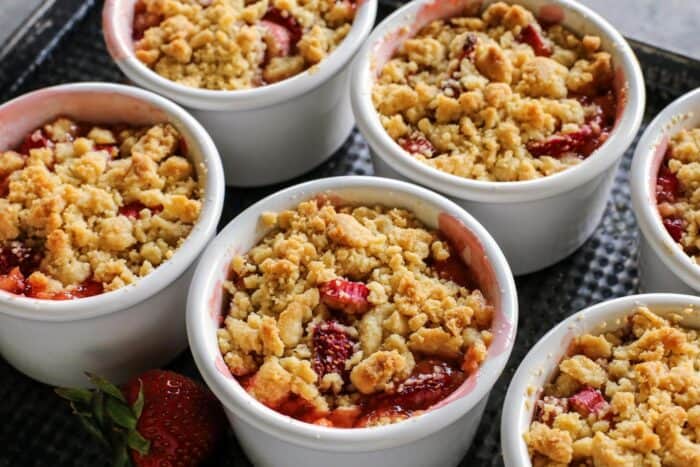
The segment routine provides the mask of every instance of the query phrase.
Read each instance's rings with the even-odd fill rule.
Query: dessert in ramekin
[[[622,37],[599,16],[575,2],[530,0],[516,2],[423,0],[405,6],[378,26],[355,64],[351,92],[358,126],[369,142],[377,174],[414,181],[451,196],[479,219],[497,239],[517,275],[544,268],[569,255],[589,237],[601,218],[617,164],[640,124],[644,106],[644,86],[638,62]]]
[[[48,384],[64,386],[87,386],[86,370],[122,381],[139,371],[166,363],[186,347],[183,304],[185,290],[198,256],[213,235],[222,211],[224,188],[223,173],[216,148],[204,130],[185,110],[154,94],[127,86],[98,83],[62,85],[30,93],[0,106],[0,147],[17,149],[0,154],[2,189],[0,200],[0,247],[0,351],[6,360],[25,374]]]
[[[696,191],[700,177],[698,167],[700,151],[695,140],[700,127],[700,116],[696,113],[700,106],[700,91],[695,90],[679,98],[667,107],[649,124],[637,146],[630,175],[633,206],[641,232],[639,261],[641,289],[646,292],[664,292],[697,293],[700,289],[700,266],[698,262],[698,235],[699,209]]]
[[[261,1],[245,5],[227,0],[200,2],[193,0],[110,0],[105,3],[103,15],[104,36],[110,53],[123,72],[136,83],[168,97],[187,107],[211,134],[221,152],[228,184],[242,186],[270,184],[297,176],[322,163],[343,143],[351,131],[354,123],[347,93],[349,63],[374,24],[377,0],[301,3],[278,0],[272,3]]]
[[[691,295],[651,294],[626,297],[599,304],[575,314],[558,325],[537,343],[523,361],[511,382],[504,404],[501,432],[506,466],[577,465],[613,466],[624,465],[694,465],[700,461],[700,449],[694,429],[699,425],[697,381],[700,377],[695,361],[699,351],[700,299]]]
[[[137,127],[120,124],[100,125],[59,117],[29,132],[20,145],[13,149],[0,151],[0,290],[39,299],[63,300],[93,296],[132,284],[169,259],[186,239],[200,215],[202,187],[198,182],[186,145],[177,129],[167,122]]]
[[[262,465],[356,465],[360,460],[373,466],[388,456],[405,465],[456,465],[467,450],[480,419],[489,389],[502,370],[514,339],[517,301],[510,271],[494,241],[473,218],[454,204],[429,191],[401,182],[373,177],[341,177],[310,182],[287,189],[256,204],[231,222],[209,249],[191,287],[188,305],[188,333],[193,354],[203,377],[225,407],[235,431],[251,460]],[[449,276],[472,285],[459,287]]]

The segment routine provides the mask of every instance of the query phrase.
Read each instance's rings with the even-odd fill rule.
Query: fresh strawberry
[[[599,417],[604,417],[608,415],[610,407],[608,402],[604,398],[600,391],[591,387],[586,386],[568,399],[569,406],[584,417],[593,414]]]
[[[122,389],[95,375],[88,375],[97,389],[93,391],[81,389],[55,389],[58,395],[70,401],[73,409],[85,427],[104,445],[112,448],[115,453],[114,466],[159,467],[181,466],[190,467],[201,465],[212,453],[225,431],[226,419],[218,402],[208,390],[191,379],[173,372],[161,370],[149,370],[126,384]]]
[[[320,285],[319,290],[322,302],[330,308],[343,311],[349,314],[362,314],[369,310],[371,305],[367,299],[370,292],[368,288],[365,284],[358,282],[354,282],[343,279],[334,279]]]
[[[354,343],[346,331],[336,321],[328,321],[318,324],[313,332],[312,341],[314,355],[313,358],[313,368],[319,378],[329,373],[337,373],[344,376],[346,375],[345,363],[352,355],[354,351]]]
[[[529,24],[522,29],[521,33],[518,37],[518,41],[530,45],[537,56],[543,56],[548,57],[552,55],[552,49],[550,45],[546,43],[539,30],[533,24]]]

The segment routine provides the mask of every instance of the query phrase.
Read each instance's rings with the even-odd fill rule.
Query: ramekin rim
[[[199,146],[206,174],[205,188],[200,216],[191,232],[171,258],[134,283],[116,290],[91,297],[62,301],[43,300],[14,295],[0,290],[0,313],[22,319],[42,321],[68,322],[94,318],[125,310],[156,295],[180,277],[194,262],[216,230],[223,208],[225,185],[220,157],[217,149],[207,132],[188,112],[178,105],[150,91],[131,86],[105,82],[81,82],[57,85],[26,93],[0,105],[0,112],[17,102],[43,94],[95,92],[102,93],[113,93],[141,100],[163,111],[170,116],[169,120],[180,123],[191,132],[195,143]]]
[[[587,307],[569,316],[555,325],[535,343],[521,361],[510,382],[503,404],[500,430],[504,462],[506,467],[531,467],[529,456],[520,428],[515,421],[525,406],[525,398],[529,391],[528,379],[535,370],[535,366],[543,366],[542,360],[534,360],[541,349],[560,346],[560,342],[550,341],[561,333],[563,329],[569,329],[572,325],[583,321],[591,323],[604,323],[606,316],[614,314],[619,310],[629,309],[627,314],[631,314],[634,306],[639,305],[647,306],[653,309],[674,306],[691,306],[696,312],[700,313],[700,297],[690,295],[670,293],[646,293],[626,296],[600,302]],[[545,372],[553,370],[554,359],[550,364],[551,368],[541,369]]]
[[[676,99],[665,107],[647,126],[636,147],[630,173],[630,184],[633,207],[640,229],[650,245],[666,266],[670,269],[687,285],[700,292],[700,265],[694,263],[691,259],[672,238],[663,226],[657,206],[647,201],[656,195],[650,191],[651,186],[651,177],[655,178],[657,174],[651,170],[656,148],[668,134],[668,126],[673,124],[674,119],[683,115],[678,108],[688,105],[694,105],[700,113],[700,88],[689,91]]]
[[[248,394],[234,380],[227,378],[218,371],[213,363],[220,354],[210,355],[204,343],[213,337],[206,334],[204,322],[210,316],[202,311],[206,309],[211,285],[216,285],[213,275],[217,267],[210,261],[222,256],[216,253],[224,248],[233,231],[239,229],[234,220],[225,227],[204,253],[191,285],[187,309],[187,324],[190,347],[195,361],[205,381],[225,407],[250,423],[271,432],[282,439],[298,444],[312,444],[320,439],[331,443],[342,442],[341,445],[325,446],[330,451],[352,451],[360,445],[374,444],[377,450],[392,445],[407,444],[410,440],[423,437],[448,425],[470,410],[485,396],[502,373],[512,349],[517,331],[518,309],[517,293],[513,277],[508,264],[499,247],[487,231],[469,214],[453,202],[424,188],[400,181],[378,177],[362,176],[342,176],[319,179],[293,186],[269,196],[258,202],[243,212],[262,212],[268,202],[300,193],[325,193],[339,187],[364,187],[375,190],[393,189],[434,205],[458,218],[479,239],[492,262],[499,286],[503,312],[512,325],[504,351],[492,357],[490,365],[480,367],[489,369],[487,375],[477,379],[476,386],[472,392],[438,409],[400,423],[382,427],[344,429],[323,427],[295,420],[266,407]],[[447,406],[454,410],[444,410]]]
[[[502,182],[474,180],[450,174],[429,166],[407,155],[382,127],[376,110],[371,101],[371,87],[374,80],[371,76],[371,64],[372,50],[383,37],[397,29],[389,26],[401,16],[401,25],[409,24],[421,7],[437,0],[418,0],[405,5],[383,20],[374,30],[356,58],[353,67],[351,87],[352,103],[358,126],[365,137],[377,149],[376,153],[384,162],[404,176],[452,196],[480,201],[503,202],[521,201],[548,198],[582,185],[618,162],[632,142],[642,122],[646,100],[646,93],[641,68],[635,54],[627,42],[617,30],[602,17],[589,8],[572,0],[552,0],[552,3],[579,14],[598,27],[610,39],[614,49],[621,51],[622,63],[618,64],[625,72],[627,98],[623,115],[609,137],[593,155],[575,166],[549,176],[527,181]],[[520,3],[516,0],[508,0],[508,3]]]
[[[131,79],[176,101],[201,110],[222,110],[232,106],[230,110],[235,110],[235,106],[240,105],[241,109],[262,108],[282,102],[304,94],[321,85],[337,73],[350,62],[372,29],[376,16],[378,0],[363,0],[359,3],[350,31],[337,48],[316,65],[294,76],[276,83],[250,89],[232,90],[214,90],[195,88],[180,84],[159,75],[136,58],[133,51],[116,32],[116,13],[115,3],[127,0],[106,0],[103,9],[102,22],[105,40],[109,54],[122,71]]]

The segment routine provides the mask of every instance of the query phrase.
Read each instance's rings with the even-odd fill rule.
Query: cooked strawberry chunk
[[[537,56],[544,56],[548,57],[552,55],[552,49],[549,44],[546,43],[539,31],[534,25],[529,24],[522,29],[521,33],[518,37],[518,41],[530,45]]]
[[[578,131],[570,133],[553,135],[542,141],[532,141],[527,144],[527,148],[534,157],[547,155],[553,157],[560,157],[568,153],[575,153],[586,144],[588,140],[594,136],[594,131],[590,125],[584,123]]]
[[[25,287],[25,280],[24,276],[18,267],[14,267],[9,273],[0,275],[0,289],[10,293],[19,295],[24,293]]]
[[[139,40],[143,37],[146,30],[161,23],[164,18],[160,15],[153,13],[147,11],[147,6],[143,0],[137,0],[134,6],[134,16],[132,28],[132,36],[133,40]]]
[[[341,375],[346,376],[345,362],[351,357],[354,351],[354,343],[346,331],[335,321],[328,321],[320,323],[314,330],[312,338],[313,352],[313,369],[320,378],[329,373],[337,373]]]
[[[371,305],[367,299],[370,292],[368,288],[365,284],[358,282],[354,282],[343,279],[334,279],[320,285],[319,290],[321,297],[321,301],[327,306],[332,309],[340,310],[350,314],[361,314],[369,310]]]
[[[569,405],[577,412],[583,416],[586,417],[591,414],[601,417],[606,416],[609,412],[610,407],[608,402],[604,398],[599,390],[586,386],[568,399]]]
[[[667,202],[672,203],[676,201],[679,193],[679,182],[675,174],[664,164],[660,169],[657,177],[656,190],[657,203]]]
[[[662,220],[664,226],[673,239],[677,242],[681,241],[684,231],[685,227],[685,223],[683,219],[679,218],[671,217],[667,217]]]
[[[420,134],[416,134],[399,140],[399,143],[402,148],[409,153],[414,154],[421,154],[430,157],[434,154],[435,148],[429,140]]]
[[[53,141],[47,137],[42,129],[38,129],[26,136],[18,151],[21,154],[28,155],[30,150],[35,149],[47,147],[53,147],[54,145]]]
[[[288,34],[290,46],[295,46],[302,36],[303,31],[301,26],[294,16],[275,7],[270,7],[261,20],[264,22],[274,23],[286,29]]]
[[[395,392],[376,396],[368,401],[369,408],[380,411],[390,408],[397,408],[404,412],[409,412],[419,410],[425,410],[444,399],[458,388],[466,378],[466,375],[445,361],[429,359],[418,362],[410,376],[398,386]]]
[[[136,201],[127,204],[119,208],[119,214],[123,215],[131,219],[138,219],[141,211],[144,209],[148,209],[154,214],[161,212],[163,208],[162,206],[147,207],[141,202]]]
[[[260,24],[265,30],[263,37],[267,47],[266,52],[266,62],[272,57],[283,57],[289,55],[291,48],[291,33],[287,28],[277,23],[265,20],[261,20]]]

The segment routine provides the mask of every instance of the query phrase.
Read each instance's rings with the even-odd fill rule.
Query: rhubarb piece
[[[270,21],[262,20],[260,23],[265,31],[263,38],[267,46],[265,60],[266,64],[271,57],[283,57],[289,55],[291,48],[291,33],[286,27]]]
[[[297,42],[302,38],[303,31],[301,26],[294,16],[275,7],[272,7],[267,10],[261,21],[277,24],[287,30],[289,43],[292,46],[296,46]]]
[[[321,301],[327,306],[332,309],[340,310],[349,314],[360,314],[364,313],[370,309],[371,305],[367,299],[370,291],[365,284],[341,279],[334,279],[320,285],[319,290],[321,297]]]
[[[314,355],[313,362],[313,369],[320,378],[329,373],[336,373],[346,377],[345,363],[352,355],[354,351],[354,343],[344,329],[335,321],[328,321],[320,324],[314,329],[313,333],[312,342]]]

